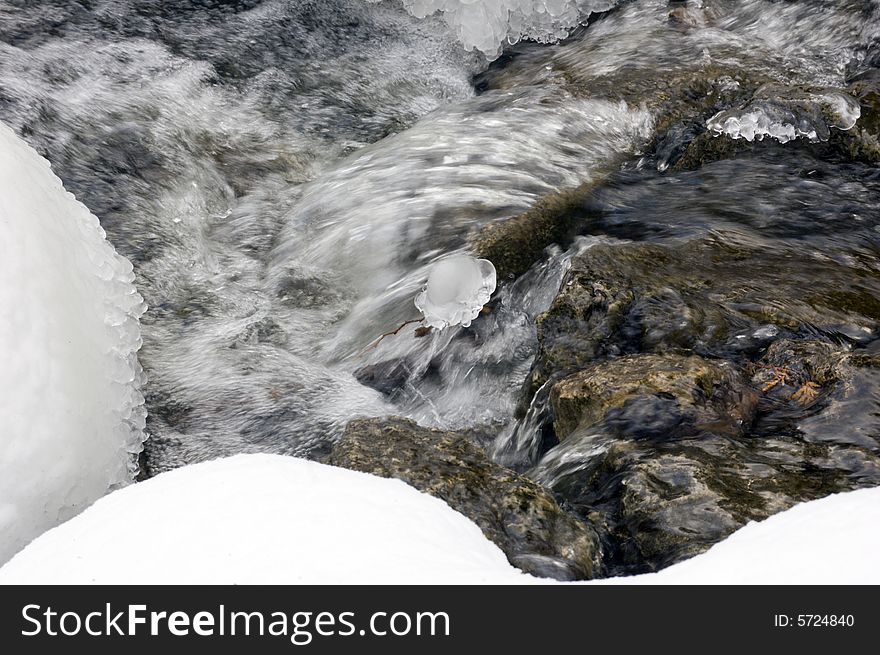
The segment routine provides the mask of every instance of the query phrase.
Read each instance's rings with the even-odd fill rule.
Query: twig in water
[[[385,333],[381,335],[375,340],[366,346],[358,355],[362,354],[367,350],[371,348],[375,348],[387,337],[397,335],[402,329],[408,325],[416,323],[420,323],[425,319],[419,318],[405,321],[394,330]]]

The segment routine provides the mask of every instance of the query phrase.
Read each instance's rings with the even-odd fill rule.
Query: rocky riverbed
[[[148,1],[82,2],[11,3],[0,15],[0,117],[49,159],[65,184],[100,218],[111,242],[134,263],[138,287],[150,307],[143,320],[148,432],[141,476],[241,451],[299,455],[404,481],[442,499],[473,521],[523,570],[564,580],[653,571],[703,551],[739,527],[807,500],[880,483],[880,11],[869,1],[626,2],[591,17],[558,44],[509,44],[496,60],[463,48],[439,16],[417,21],[394,2],[182,2],[163,9]],[[410,325],[376,345],[375,338],[418,316],[412,302],[434,260],[460,250],[492,260],[498,272],[498,289],[473,325],[426,332]]]

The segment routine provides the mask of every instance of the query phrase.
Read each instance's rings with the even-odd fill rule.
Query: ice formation
[[[145,418],[143,398],[138,389],[142,374],[135,355],[140,343],[138,318],[144,310],[143,298],[134,290],[132,265],[112,248],[95,216],[64,189],[46,161],[4,125],[0,124],[0,426],[0,563],[6,560],[35,536],[78,513],[109,490],[129,482],[135,469],[135,455],[141,448]]]
[[[491,58],[497,57],[504,41],[514,43],[522,39],[544,42],[553,42],[566,37],[574,27],[591,13],[609,9],[616,4],[616,0],[401,0],[405,8],[416,17],[423,18],[436,12],[442,12],[443,18],[468,50],[475,48],[482,51]],[[367,0],[374,3],[382,0]]]
[[[455,255],[439,261],[431,268],[426,286],[415,298],[415,305],[422,312],[427,326],[439,329],[459,325],[467,328],[478,315],[496,288],[496,272],[493,264],[486,259],[478,259],[465,255]]]
[[[743,138],[748,141],[761,140],[767,135],[783,143],[799,138],[805,138],[813,142],[829,140],[831,128],[849,130],[854,126],[860,115],[860,104],[850,95],[839,90],[806,91],[773,87],[764,87],[757,92],[752,100],[744,108],[721,111],[707,121],[707,128],[717,135],[726,134],[735,139]]]
[[[441,501],[400,482],[281,455],[241,455],[184,467],[110,494],[69,522],[43,534],[0,569],[0,584],[233,584],[518,584],[527,583],[568,584],[531,577],[511,567],[499,548],[485,538],[477,526]],[[880,564],[876,555],[880,537],[880,487],[840,494],[796,506],[759,523],[750,523],[703,554],[656,573],[597,581],[601,584],[875,584],[880,582]],[[150,566],[132,566],[132,553],[148,553]]]

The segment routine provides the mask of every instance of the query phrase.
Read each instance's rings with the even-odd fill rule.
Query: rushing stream
[[[744,521],[835,490],[880,484],[880,373],[867,366],[822,376],[774,354],[772,344],[819,342],[833,348],[826,369],[859,351],[873,357],[880,337],[880,178],[876,162],[842,155],[836,140],[862,126],[859,103],[847,90],[855,78],[880,65],[880,4],[867,0],[624,1],[556,44],[510,43],[496,60],[465,49],[443,16],[413,17],[396,1],[268,0],[154,2],[150,0],[0,0],[0,118],[48,159],[67,187],[97,215],[119,253],[131,259],[148,311],[141,321],[148,418],[142,476],[236,452],[270,452],[323,458],[353,416],[404,416],[430,427],[469,432],[492,456],[554,490],[570,510],[600,525],[612,570],[631,571],[663,565],[719,539]],[[485,315],[470,325],[417,336],[415,323],[375,344],[376,338],[419,316],[413,302],[434,260],[477,247],[485,227],[524,214],[539,200],[574,189],[586,190],[564,219],[572,226],[523,269],[507,267]],[[619,536],[643,519],[622,519],[620,483],[652,457],[670,465],[637,474],[675,486],[687,470],[689,489],[708,484],[683,451],[667,451],[658,434],[704,439],[694,448],[721,458],[758,480],[780,480],[775,461],[793,464],[788,473],[818,476],[760,492],[766,508],[743,513],[701,491],[697,503],[715,520],[708,532],[693,514],[673,531],[697,535],[694,548],[658,552]],[[550,392],[558,381],[595,362],[648,355],[697,357],[735,369],[708,399],[682,409],[665,387],[649,401],[637,394],[598,423],[562,425],[564,402]],[[593,337],[595,309],[575,326],[538,318],[553,307],[583,279],[623,280],[628,308]],[[607,457],[625,434],[641,445],[633,463],[618,469]],[[735,153],[712,151],[721,140],[706,125],[716,114],[715,132],[734,136]],[[827,444],[827,450],[802,454],[802,444]],[[583,356],[559,354],[575,346]]]

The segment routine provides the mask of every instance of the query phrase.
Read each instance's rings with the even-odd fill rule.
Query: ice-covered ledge
[[[462,43],[468,50],[476,48],[492,59],[499,56],[503,43],[527,39],[543,42],[554,42],[567,36],[571,30],[592,13],[607,10],[616,4],[616,0],[399,0],[410,13],[419,18],[439,12]],[[375,3],[383,0],[366,0]]]
[[[96,217],[64,189],[46,161],[4,125],[0,124],[0,427],[0,564],[44,531],[77,514],[108,491],[131,481],[143,437],[145,410],[139,388],[142,374],[135,355],[140,343],[138,319],[146,306],[134,287],[132,265],[109,245]]]

